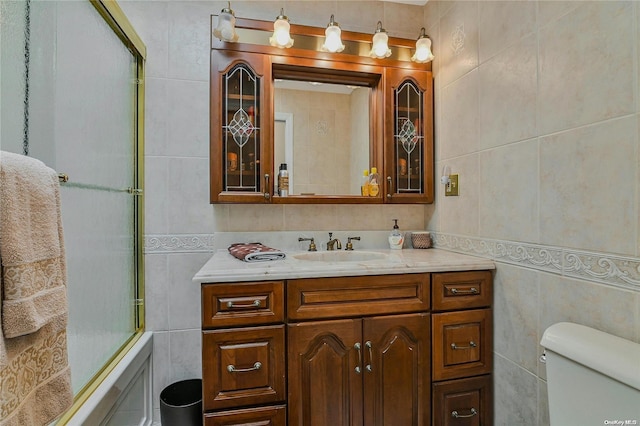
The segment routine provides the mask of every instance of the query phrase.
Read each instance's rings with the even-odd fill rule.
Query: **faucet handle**
[[[299,242],[306,241],[310,241],[308,251],[317,251],[317,248],[313,237],[309,238],[305,238],[299,237],[298,240]]]
[[[354,237],[348,237],[348,238],[345,250],[352,251],[353,249],[353,245],[351,241],[354,240],[359,241],[362,239],[358,236]]]

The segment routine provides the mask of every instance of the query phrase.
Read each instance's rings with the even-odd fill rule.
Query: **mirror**
[[[276,79],[274,93],[275,118],[274,135],[274,168],[277,172],[281,163],[286,163],[289,174],[289,195],[361,195],[360,188],[364,169],[370,170],[370,107],[371,87]]]

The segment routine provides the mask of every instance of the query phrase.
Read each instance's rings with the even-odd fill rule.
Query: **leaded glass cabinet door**
[[[271,82],[269,56],[236,52],[211,51],[211,113],[210,144],[211,202],[260,203],[270,202],[272,184],[271,169],[271,155],[269,138],[272,133],[272,122],[269,118],[270,92],[267,82]]]
[[[399,69],[387,69],[386,93],[385,168],[385,185],[386,203],[432,203],[434,199],[433,128],[433,81],[431,72]]]

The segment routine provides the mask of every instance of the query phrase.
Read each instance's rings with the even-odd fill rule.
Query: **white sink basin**
[[[292,257],[299,260],[310,261],[335,262],[359,262],[384,259],[388,256],[385,253],[361,251],[328,251],[324,252],[309,252],[293,255]]]

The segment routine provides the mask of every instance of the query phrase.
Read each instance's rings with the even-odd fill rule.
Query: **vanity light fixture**
[[[388,46],[388,36],[386,30],[382,28],[382,24],[381,21],[378,21],[376,30],[374,34],[372,42],[373,42],[372,47],[370,54],[371,57],[380,59],[388,57],[391,55],[391,51]]]
[[[270,45],[275,47],[282,48],[289,48],[293,46],[294,42],[290,35],[290,26],[288,17],[284,15],[284,11],[285,10],[281,9],[280,14],[276,19],[274,23],[274,31],[272,37],[269,38]]]
[[[322,52],[323,51],[334,53],[342,52],[346,46],[342,43],[341,36],[341,29],[338,23],[334,21],[334,15],[332,14],[330,18],[330,21],[325,31],[325,39],[324,43],[321,48]]]
[[[235,30],[235,25],[236,19],[233,12],[230,7],[230,2],[228,2],[228,7],[222,9],[220,14],[218,17],[218,25],[213,31],[213,35],[222,41],[231,42],[236,42],[239,37]]]
[[[411,61],[418,63],[426,63],[431,61],[435,58],[431,50],[432,43],[429,37],[425,33],[425,28],[423,27],[419,36],[416,42],[416,50],[414,54],[411,58]]]

